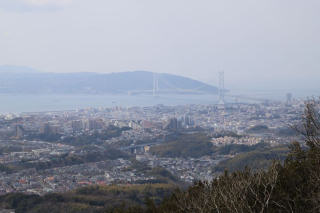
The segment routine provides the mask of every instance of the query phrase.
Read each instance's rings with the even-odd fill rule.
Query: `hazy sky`
[[[183,75],[214,84],[217,84],[217,71],[225,70],[226,85],[230,88],[258,88],[290,89],[295,88],[320,89],[320,4],[320,0],[155,0],[0,0],[0,64],[20,65],[32,67],[43,71],[56,72],[115,72],[139,70],[145,70]]]

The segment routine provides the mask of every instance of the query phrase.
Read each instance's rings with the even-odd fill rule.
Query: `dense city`
[[[291,128],[301,117],[304,107],[304,100],[289,99],[282,102],[271,101],[260,103],[241,103],[206,105],[195,105],[169,106],[159,105],[147,107],[132,107],[92,108],[68,111],[10,114],[3,114],[0,118],[0,193],[21,192],[39,194],[44,194],[50,192],[63,192],[89,185],[102,185],[148,183],[156,183],[165,178],[190,184],[197,180],[210,180],[218,174],[216,166],[223,162],[236,156],[238,152],[199,153],[203,142],[198,139],[203,137],[208,144],[218,150],[233,145],[252,147],[263,143],[273,147],[287,144],[293,141],[296,136]],[[183,139],[183,135],[193,135],[198,145],[185,152],[177,153],[169,149],[171,144]]]

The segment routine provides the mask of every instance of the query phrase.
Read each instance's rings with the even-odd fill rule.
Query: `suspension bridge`
[[[231,99],[239,101],[243,101],[266,102],[270,100],[262,98],[255,97],[251,97],[244,95],[238,95],[230,94],[228,90],[225,87],[225,83],[224,72],[219,72],[218,75],[219,85],[216,91],[214,91],[214,86],[208,85],[209,84],[204,84],[198,87],[192,88],[182,88],[178,86],[173,82],[168,80],[160,74],[153,73],[152,83],[152,87],[148,90],[134,90],[128,91],[128,95],[144,94],[151,95],[155,97],[161,96],[165,96],[167,94],[182,94],[205,95],[210,95],[217,96],[219,104],[223,104],[226,102],[225,99]]]

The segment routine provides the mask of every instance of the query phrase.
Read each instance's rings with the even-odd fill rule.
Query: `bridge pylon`
[[[219,94],[219,104],[224,104],[225,102],[225,90],[224,75],[224,71],[220,71],[222,72],[219,72],[219,86],[218,90]]]
[[[159,80],[158,75],[157,73],[153,73],[153,95],[155,98],[158,94],[159,90]]]

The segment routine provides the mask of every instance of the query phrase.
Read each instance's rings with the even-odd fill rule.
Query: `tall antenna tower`
[[[219,104],[224,104],[225,102],[225,91],[224,76],[224,71],[220,71],[222,72],[219,72],[219,90],[218,88],[219,92]]]

